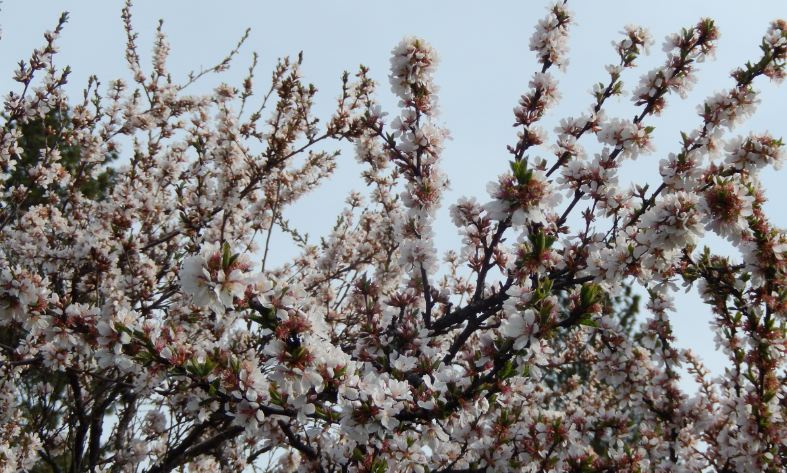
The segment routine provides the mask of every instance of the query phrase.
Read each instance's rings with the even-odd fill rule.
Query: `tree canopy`
[[[441,167],[448,130],[439,118],[438,53],[423,37],[407,36],[392,49],[388,82],[400,109],[386,113],[377,98],[379,84],[366,66],[341,78],[335,113],[321,121],[311,114],[317,90],[301,77],[302,57],[280,59],[262,93],[254,83],[256,61],[238,87],[220,83],[209,95],[189,95],[184,89],[210,72],[226,71],[238,48],[216,65],[177,84],[166,69],[169,47],[162,26],[157,29],[150,70],[141,65],[129,2],[122,11],[132,80],[113,80],[106,88],[91,78],[81,103],[69,104],[63,90],[69,72],[52,62],[67,14],[14,74],[20,90],[5,97],[0,144],[0,461],[4,471],[67,472],[271,471],[368,472],[571,472],[784,471],[787,461],[785,233],[764,214],[765,192],[758,177],[787,160],[782,140],[766,132],[735,136],[726,134],[753,114],[759,101],[755,80],[783,81],[787,59],[787,23],[778,19],[767,27],[758,57],[734,70],[726,86],[697,106],[696,128],[683,132],[676,150],[661,156],[658,187],[618,185],[618,172],[631,159],[654,154],[652,116],[669,113],[669,98],[686,96],[702,63],[713,59],[720,30],[708,18],[665,38],[662,63],[646,71],[633,88],[626,88],[621,77],[644,60],[654,42],[647,29],[629,24],[613,44],[618,60],[592,89],[588,111],[562,120],[551,138],[541,120],[562,98],[555,70],[566,70],[574,15],[565,2],[550,4],[529,40],[538,65],[511,118],[519,136],[487,195],[444,202],[448,179]],[[294,203],[332,176],[339,152],[327,151],[338,140],[352,144],[366,192],[350,192],[332,230],[315,244],[285,218]],[[726,372],[713,379],[692,351],[676,347],[670,318],[679,284],[693,291],[714,311],[712,329],[729,364]],[[435,247],[436,211],[446,203],[463,245],[441,255]],[[287,265],[271,267],[273,229],[289,235],[300,250]],[[727,239],[739,251],[740,261],[700,245],[707,231]],[[607,101],[631,93],[632,119],[607,116]],[[679,383],[681,366],[695,379],[698,391],[687,394]],[[642,321],[636,284],[648,294]],[[591,156],[582,144],[593,139],[603,147]]]

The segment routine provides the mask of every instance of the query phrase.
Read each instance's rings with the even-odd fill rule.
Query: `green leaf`
[[[232,267],[232,266],[237,259],[240,255],[240,253],[236,253],[230,257],[227,267],[228,268]]]
[[[222,262],[222,266],[223,270],[228,268],[230,263],[229,262],[231,257],[230,252],[229,244],[225,242],[223,248]]]
[[[527,184],[532,177],[532,170],[527,170],[528,158],[517,161],[510,161],[510,166],[515,177],[516,177],[519,184]]]

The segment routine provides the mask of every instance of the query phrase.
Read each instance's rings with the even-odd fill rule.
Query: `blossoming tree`
[[[438,88],[432,80],[440,56],[423,38],[407,37],[393,49],[389,81],[401,109],[388,119],[375,98],[377,85],[366,68],[343,77],[336,112],[321,126],[310,112],[315,89],[301,81],[300,60],[281,60],[261,103],[252,101],[252,75],[238,88],[222,85],[209,95],[187,95],[186,84],[173,84],[166,70],[167,40],[159,28],[150,72],[140,64],[128,3],[123,11],[133,86],[117,80],[104,90],[92,79],[82,100],[69,103],[61,90],[69,71],[54,68],[55,43],[66,17],[15,74],[20,89],[5,96],[0,148],[0,339],[0,465],[4,471],[96,472],[257,470],[341,472],[494,472],[783,471],[787,466],[785,339],[787,236],[763,215],[764,193],[757,174],[785,162],[784,143],[768,134],[724,135],[752,114],[759,100],[753,83],[763,76],[782,82],[787,54],[787,22],[773,21],[762,40],[762,56],[733,71],[728,86],[699,105],[696,128],[683,134],[681,146],[661,158],[659,187],[618,187],[616,173],[626,160],[652,153],[650,117],[665,113],[671,93],[686,97],[700,62],[713,59],[719,31],[709,18],[666,38],[664,64],[644,73],[633,91],[634,119],[607,117],[605,102],[626,92],[621,77],[654,43],[646,29],[628,25],[614,46],[620,59],[593,90],[588,112],[560,121],[554,140],[537,123],[561,98],[553,70],[566,68],[571,11],[562,3],[551,5],[529,42],[540,64],[513,114],[519,138],[485,199],[463,198],[449,207],[465,246],[440,258],[434,245],[435,216],[448,182],[440,167],[447,131],[438,120]],[[286,209],[332,174],[337,155],[321,150],[332,139],[352,142],[369,194],[351,193],[335,228],[316,245],[311,244],[283,218]],[[691,352],[675,347],[669,316],[678,282],[690,287],[712,307],[717,343],[730,362],[726,372],[713,380]],[[273,269],[267,263],[274,227],[290,234],[301,250],[289,265]],[[637,332],[631,331],[630,283],[648,289],[647,317]],[[740,262],[700,247],[706,230],[729,240],[740,252]],[[680,365],[696,379],[699,391],[685,394],[678,383]],[[580,142],[596,139],[604,148],[589,157]],[[106,165],[120,154],[128,162],[110,173]],[[548,158],[535,157],[533,146],[550,144]],[[210,71],[226,70],[233,54]],[[121,135],[133,149],[120,151]]]

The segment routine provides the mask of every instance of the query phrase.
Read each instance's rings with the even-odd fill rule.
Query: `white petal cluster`
[[[424,100],[436,102],[436,95],[439,89],[433,82],[433,75],[440,60],[440,55],[431,45],[422,38],[414,36],[406,36],[392,51],[391,63],[389,80],[391,84],[391,90],[405,103]],[[428,114],[435,115],[440,114],[437,108],[428,107],[422,111]]]
[[[548,220],[548,212],[556,207],[562,199],[562,195],[557,190],[547,179],[545,173],[539,170],[534,170],[530,181],[526,184],[517,183],[516,178],[510,174],[501,175],[498,182],[488,182],[487,191],[494,200],[484,204],[484,208],[491,218],[495,220],[503,220],[510,216],[512,220],[512,224],[519,227],[523,226],[530,222],[538,224],[546,224]]]
[[[651,142],[648,129],[640,124],[636,124],[628,120],[615,118],[604,124],[597,136],[600,143],[606,144],[621,152],[620,159],[627,158],[636,159],[640,154],[649,155],[655,151],[655,145]]]
[[[546,7],[549,12],[544,18],[539,21],[529,42],[529,49],[537,53],[540,63],[550,63],[557,66],[564,72],[568,63],[567,54],[569,50],[568,43],[568,32],[574,13],[566,7],[565,2],[558,2],[553,3]]]
[[[747,217],[753,216],[753,209],[752,205],[755,199],[750,193],[749,189],[735,180],[721,183],[711,187],[704,193],[702,204],[705,215],[703,222],[706,230],[710,230],[736,244],[740,243],[742,237],[748,237],[750,232]]]
[[[725,162],[740,170],[744,170],[752,175],[756,175],[759,171],[767,166],[772,166],[779,171],[787,158],[787,154],[781,144],[781,140],[776,140],[769,134],[759,134],[752,132],[746,137],[739,135],[731,139],[723,149],[728,153]]]
[[[247,287],[256,279],[247,273],[248,266],[245,261],[239,258],[229,267],[223,267],[223,255],[221,247],[218,243],[213,244],[205,243],[202,247],[199,255],[191,256],[184,259],[182,269],[180,273],[180,286],[185,294],[192,296],[194,304],[211,309],[220,317],[224,314],[226,309],[233,309],[233,298],[243,298]]]
[[[704,235],[704,227],[703,223],[704,213],[701,208],[699,196],[681,191],[668,194],[642,217],[641,231],[636,238],[638,242],[651,249],[673,250],[683,248],[689,245],[696,245],[698,238]]]

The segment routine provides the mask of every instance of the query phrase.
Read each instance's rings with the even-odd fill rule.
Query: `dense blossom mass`
[[[450,204],[450,217],[462,236],[462,247],[443,256],[435,249],[436,211],[443,206],[449,179],[440,168],[448,131],[439,120],[439,87],[433,83],[440,56],[426,40],[409,35],[392,49],[389,82],[400,108],[390,116],[381,109],[368,68],[343,77],[336,112],[321,123],[310,113],[316,89],[301,80],[301,58],[281,60],[273,71],[271,84],[258,101],[252,73],[238,88],[221,84],[209,95],[189,95],[187,87],[206,73],[226,70],[237,49],[222,63],[177,85],[165,66],[169,47],[159,27],[149,71],[140,64],[129,4],[123,10],[132,83],[116,80],[105,88],[92,78],[83,99],[69,102],[62,91],[69,72],[53,65],[64,17],[14,75],[19,87],[4,97],[0,153],[0,471],[103,472],[235,471],[324,472],[777,472],[787,470],[786,305],[787,235],[765,217],[759,173],[779,169],[787,158],[782,140],[767,133],[727,134],[753,114],[760,100],[753,84],[762,76],[781,83],[787,57],[787,22],[773,21],[762,40],[761,56],[733,71],[725,87],[698,105],[696,123],[658,162],[658,187],[618,185],[618,170],[627,161],[654,154],[652,116],[668,113],[668,99],[688,97],[703,61],[714,59],[719,30],[709,18],[666,38],[663,64],[643,73],[631,93],[633,118],[607,117],[606,100],[626,94],[622,79],[655,44],[647,29],[628,24],[613,45],[618,61],[605,67],[608,77],[592,87],[588,111],[559,121],[552,139],[539,122],[562,98],[554,72],[567,70],[572,11],[562,2],[550,5],[529,41],[539,64],[511,117],[518,133],[487,196],[464,198]],[[353,145],[367,192],[351,192],[333,230],[315,245],[285,219],[286,209],[333,174],[338,154],[318,150],[332,140],[346,140]],[[677,286],[690,288],[712,308],[716,344],[729,360],[728,369],[713,379],[692,352],[676,347],[670,319]],[[289,234],[300,250],[288,265],[270,268],[271,231]],[[714,254],[701,243],[708,232],[726,239],[741,253],[737,258]],[[647,290],[646,318],[635,328],[637,307],[632,284]],[[683,392],[678,370],[681,366],[697,381],[697,392]],[[584,149],[595,138],[599,153]]]

